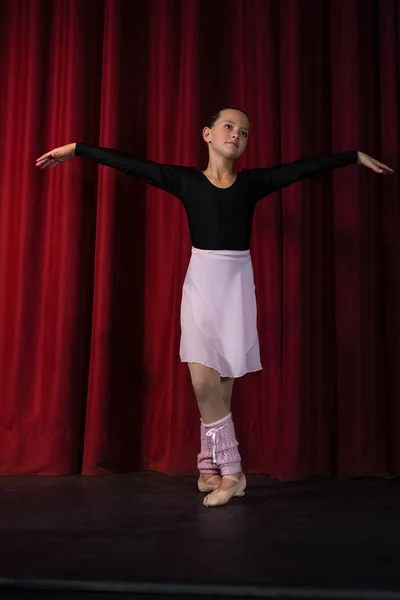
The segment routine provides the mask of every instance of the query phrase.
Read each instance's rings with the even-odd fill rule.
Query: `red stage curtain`
[[[94,474],[141,469],[157,470],[170,474],[195,474],[199,440],[199,416],[186,365],[179,360],[181,290],[190,255],[190,241],[184,208],[177,199],[124,174],[77,158],[48,173],[35,168],[35,158],[54,147],[76,141],[116,148],[160,162],[206,167],[206,148],[200,132],[215,108],[226,105],[241,106],[251,114],[252,130],[248,149],[237,168],[269,166],[321,153],[360,149],[398,170],[399,143],[400,7],[398,0],[152,0],[11,0],[0,3],[1,92],[0,317],[0,474]],[[398,174],[385,178],[356,165],[298,183],[261,201],[256,210],[251,248],[255,272],[263,371],[240,378],[234,386],[233,413],[245,471],[266,473],[281,480],[296,480],[316,473],[347,476],[400,475],[400,210]]]

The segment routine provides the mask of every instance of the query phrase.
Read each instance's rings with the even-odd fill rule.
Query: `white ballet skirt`
[[[216,370],[223,377],[241,378],[245,373],[261,370],[258,334],[257,329],[257,310],[253,267],[249,250],[242,251],[220,250],[203,250],[192,247],[192,253],[183,287],[181,309],[181,330],[180,357],[182,362],[203,364]]]

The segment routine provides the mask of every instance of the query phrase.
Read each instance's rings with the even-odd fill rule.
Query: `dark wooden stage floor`
[[[77,598],[111,600],[118,598],[240,598],[299,598],[319,600],[325,598],[400,599],[400,479],[370,479],[340,480],[333,478],[312,478],[305,482],[281,483],[261,475],[249,475],[246,498],[232,500],[227,507],[205,509],[194,477],[170,477],[157,473],[141,472],[106,476],[26,477],[0,477],[0,600],[28,598],[68,600]]]

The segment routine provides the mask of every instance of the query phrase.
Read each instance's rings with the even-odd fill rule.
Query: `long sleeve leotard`
[[[254,212],[257,202],[272,193],[293,183],[320,173],[358,163],[357,151],[321,155],[268,168],[244,169],[238,173],[235,182],[228,188],[218,188],[199,170],[195,167],[161,164],[149,160],[138,158],[117,150],[77,143],[75,154],[103,165],[116,168],[128,174],[138,177],[151,185],[174,195],[183,203],[187,215],[192,244],[196,248],[208,250],[246,250],[250,248],[251,231]]]

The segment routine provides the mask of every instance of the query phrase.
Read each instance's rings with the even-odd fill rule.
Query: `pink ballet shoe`
[[[245,476],[243,472],[240,478],[232,475],[224,475],[223,478],[229,479],[237,483],[228,490],[221,490],[218,488],[209,494],[204,498],[203,505],[207,507],[214,507],[223,505],[227,504],[232,497],[243,497],[245,494],[245,489],[247,484]]]
[[[198,488],[200,492],[211,492],[218,488],[220,484],[221,480],[221,476],[218,474],[211,474],[211,476],[205,482],[200,480],[200,478],[199,477],[198,484]],[[216,478],[213,484],[212,482],[210,481]]]

